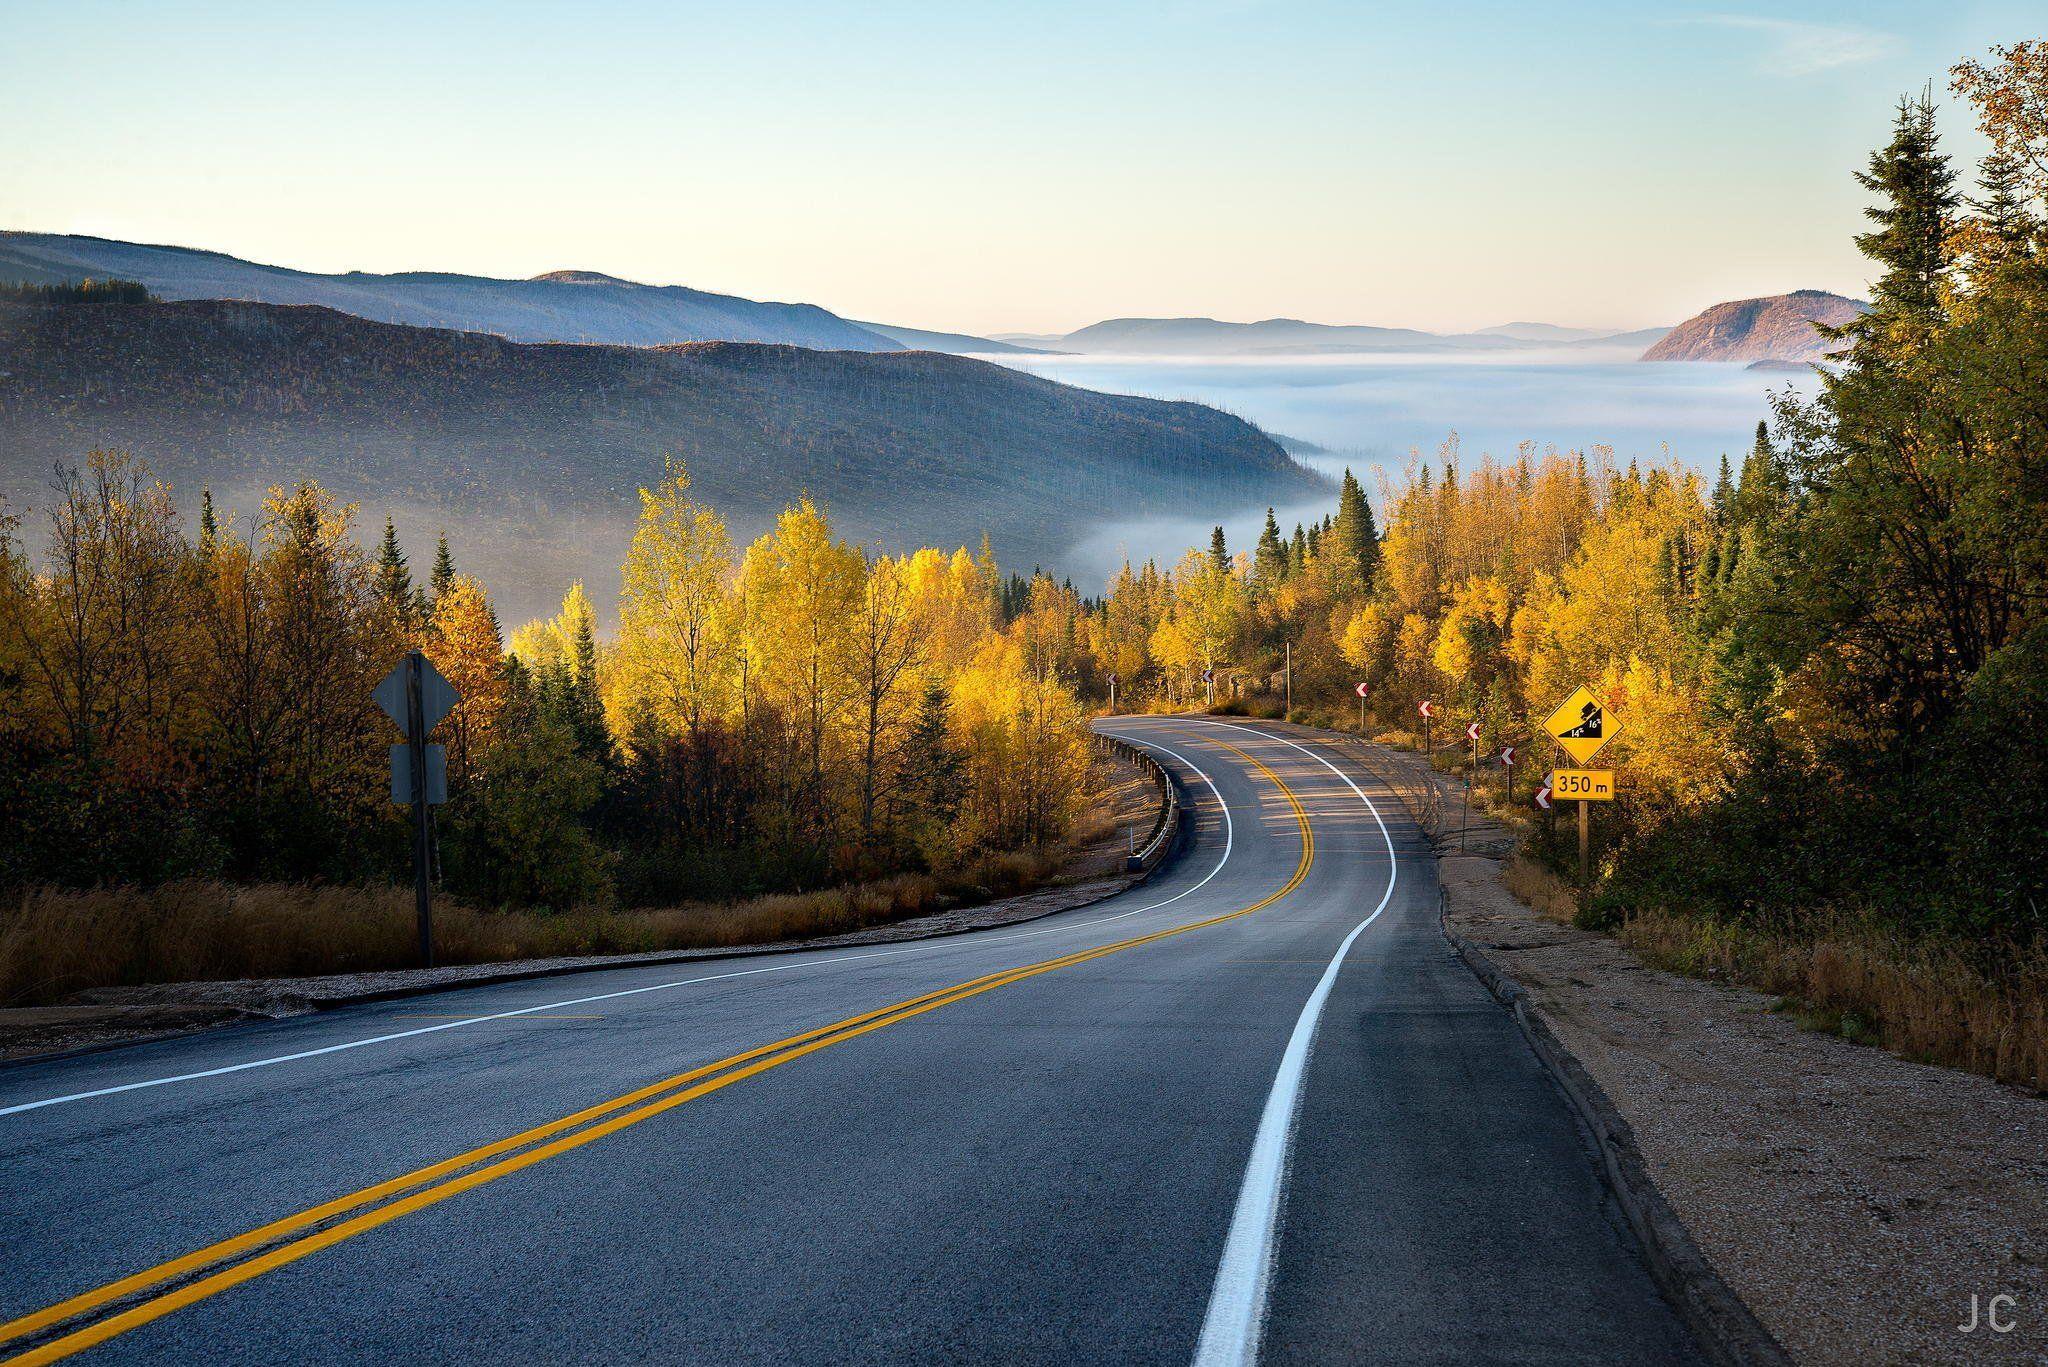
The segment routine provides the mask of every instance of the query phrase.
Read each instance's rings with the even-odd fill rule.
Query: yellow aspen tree
[[[688,474],[679,461],[671,461],[666,477],[655,490],[641,489],[641,514],[623,567],[616,681],[611,706],[614,730],[626,735],[633,713],[649,715],[685,738],[695,738],[710,719],[726,716],[737,696],[740,645],[731,588],[731,548],[725,525],[713,510],[690,499]]]
[[[851,671],[860,709],[861,735],[860,821],[863,840],[873,842],[886,736],[894,731],[903,719],[902,695],[913,670],[925,657],[923,625],[916,616],[916,602],[906,565],[883,555],[869,565],[850,639]]]
[[[861,600],[867,567],[858,549],[834,540],[826,518],[807,497],[779,516],[775,529],[755,542],[742,561],[741,584],[750,606],[749,652],[757,656],[761,687],[796,729],[805,760],[813,818],[830,821],[830,796],[827,790],[827,754],[829,741],[855,691],[849,666],[851,628]]]
[[[446,722],[451,782],[467,782],[493,736],[505,696],[503,653],[498,624],[482,585],[472,577],[459,573],[433,604],[426,653],[461,696]]]

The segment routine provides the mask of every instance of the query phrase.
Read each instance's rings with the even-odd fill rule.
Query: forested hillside
[[[925,353],[862,354],[719,342],[658,348],[517,344],[492,336],[373,323],[321,308],[198,301],[163,304],[0,305],[0,432],[5,494],[18,506],[39,504],[53,462],[106,446],[130,451],[187,495],[210,485],[222,503],[253,508],[266,485],[312,478],[421,534],[448,526],[466,557],[521,614],[535,610],[571,578],[597,579],[622,551],[633,494],[672,452],[687,458],[698,489],[749,536],[801,492],[829,501],[849,534],[890,543],[976,544],[985,531],[1012,564],[1051,563],[1096,520],[1312,494],[1321,482],[1254,427],[1203,405],[1101,395],[969,359]]]

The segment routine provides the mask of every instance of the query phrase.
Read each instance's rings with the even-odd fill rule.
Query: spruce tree
[[[202,558],[210,560],[218,548],[218,526],[210,488],[203,488],[200,518],[199,552]]]
[[[436,555],[430,578],[430,590],[433,601],[437,602],[446,594],[453,583],[456,574],[445,531],[438,538]]]
[[[1789,479],[1782,460],[1770,441],[1767,422],[1759,421],[1752,450],[1745,456],[1740,483],[1732,499],[1732,525],[1738,527],[1751,526],[1769,517],[1783,502],[1789,492]]]
[[[1882,338],[1881,351],[1932,324],[1939,313],[1941,289],[1949,266],[1948,236],[1957,202],[1953,172],[1939,148],[1931,96],[1924,94],[1918,101],[1900,100],[1890,143],[1872,155],[1868,172],[1858,174],[1858,182],[1881,201],[1864,212],[1878,227],[1855,238],[1858,248],[1884,269],[1873,287],[1873,313],[1846,329],[1864,341]],[[1866,348],[1858,346],[1859,358],[1867,359]]]
[[[1712,494],[1712,509],[1716,522],[1725,526],[1731,515],[1736,494],[1729,458],[1725,452],[1720,457],[1719,473]]]
[[[1209,551],[1210,565],[1219,572],[1227,574],[1231,566],[1231,560],[1222,526],[1218,525],[1213,528]]]
[[[578,617],[573,632],[569,665],[569,694],[571,731],[578,751],[607,764],[613,757],[597,676],[597,655],[592,618],[588,614]]]
[[[1974,214],[1971,238],[1972,268],[1981,273],[2025,257],[2041,225],[2033,210],[2025,180],[2025,167],[2019,158],[2003,150],[1994,150],[1981,161],[1979,171],[1979,196],[1969,202]]]
[[[927,682],[900,751],[897,769],[897,791],[908,810],[934,823],[949,824],[966,798],[965,758],[952,742],[950,732],[950,700],[943,682],[933,679]]]
[[[1256,545],[1254,559],[1256,577],[1261,586],[1270,588],[1286,576],[1288,569],[1288,559],[1286,546],[1280,535],[1273,508],[1268,507],[1266,520]]]
[[[1347,467],[1341,484],[1338,511],[1331,528],[1335,541],[1335,554],[1341,579],[1338,586],[1341,592],[1361,595],[1368,593],[1378,567],[1380,549],[1378,533],[1373,513],[1359,483]]]
[[[411,579],[408,562],[400,547],[392,519],[387,517],[386,527],[379,546],[375,576],[376,590],[402,623],[416,621],[417,597]]]

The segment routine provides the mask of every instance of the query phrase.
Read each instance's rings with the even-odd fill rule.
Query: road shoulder
[[[1672,1214],[1680,1237],[1797,1362],[2048,1362],[2048,1100],[1979,1076],[1923,1064],[1802,1027],[1761,992],[1650,969],[1617,941],[1538,913],[1504,883],[1516,842],[1511,831],[1479,814],[1465,820],[1457,780],[1425,770],[1419,755],[1330,735],[1331,743],[1357,754],[1401,796],[1438,847],[1446,933],[1483,980],[1526,1021],[1532,1044],[1546,1059],[1600,1141],[1626,1139],[1602,1157],[1618,1190],[1632,1183]],[[1987,1322],[1996,1297],[2001,1321],[2011,1329],[1994,1333]],[[1654,1229],[1645,1238],[1653,1258],[1663,1257]],[[1741,1350],[1741,1334],[1721,1345],[1725,1354]]]
[[[1446,925],[1527,994],[1530,1009],[1629,1125],[1649,1180],[1671,1205],[1703,1253],[1770,1332],[1801,1362],[2043,1361],[2048,1342],[2048,1103],[1986,1078],[1909,1061],[1796,1025],[1760,993],[1648,969],[1615,940],[1542,917],[1507,891],[1495,860],[1451,857],[1441,861]],[[2000,1295],[2012,1297],[2008,1333],[1958,1331]]]

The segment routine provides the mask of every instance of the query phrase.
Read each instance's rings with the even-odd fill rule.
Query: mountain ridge
[[[1641,361],[1703,362],[1818,361],[1846,347],[1848,343],[1826,337],[1816,326],[1839,327],[1866,313],[1870,305],[1825,291],[1806,289],[1783,294],[1716,303],[1677,326],[1642,353]]]
[[[1326,324],[1279,316],[1243,324],[1203,316],[1133,317],[1110,318],[1058,335],[1010,333],[995,334],[996,339],[1016,345],[1084,354],[1229,355],[1251,356],[1324,355],[1351,352],[1497,352],[1610,349],[1636,350],[1661,336],[1664,329],[1644,329],[1626,333],[1609,333],[1537,323],[1512,323],[1475,332],[1449,333],[1365,324]]]
[[[830,350],[888,351],[899,345],[813,304],[757,301],[679,286],[644,285],[584,270],[555,271],[522,280],[433,271],[320,273],[272,266],[205,249],[123,242],[116,239],[0,230],[0,278],[43,283],[111,276],[141,282],[162,300],[237,299],[280,305],[321,305],[377,322],[493,333],[518,342],[580,342],[647,345],[703,340],[782,342]]]
[[[492,334],[388,325],[320,306],[186,300],[152,304],[0,305],[0,490],[17,509],[39,503],[50,468],[97,448],[123,448],[146,460],[189,501],[206,484],[222,502],[257,508],[266,486],[312,477],[376,515],[394,511],[413,542],[447,526],[465,562],[502,587],[510,615],[539,614],[572,578],[613,583],[635,510],[634,490],[658,478],[665,453],[683,455],[698,493],[748,539],[805,492],[825,503],[844,535],[889,546],[976,544],[986,530],[1007,564],[1056,566],[1095,524],[1198,506],[1222,507],[1317,496],[1328,485],[1251,424],[1205,405],[1095,393],[980,360],[922,351],[823,351],[790,345],[708,341],[649,348],[514,342]]]

